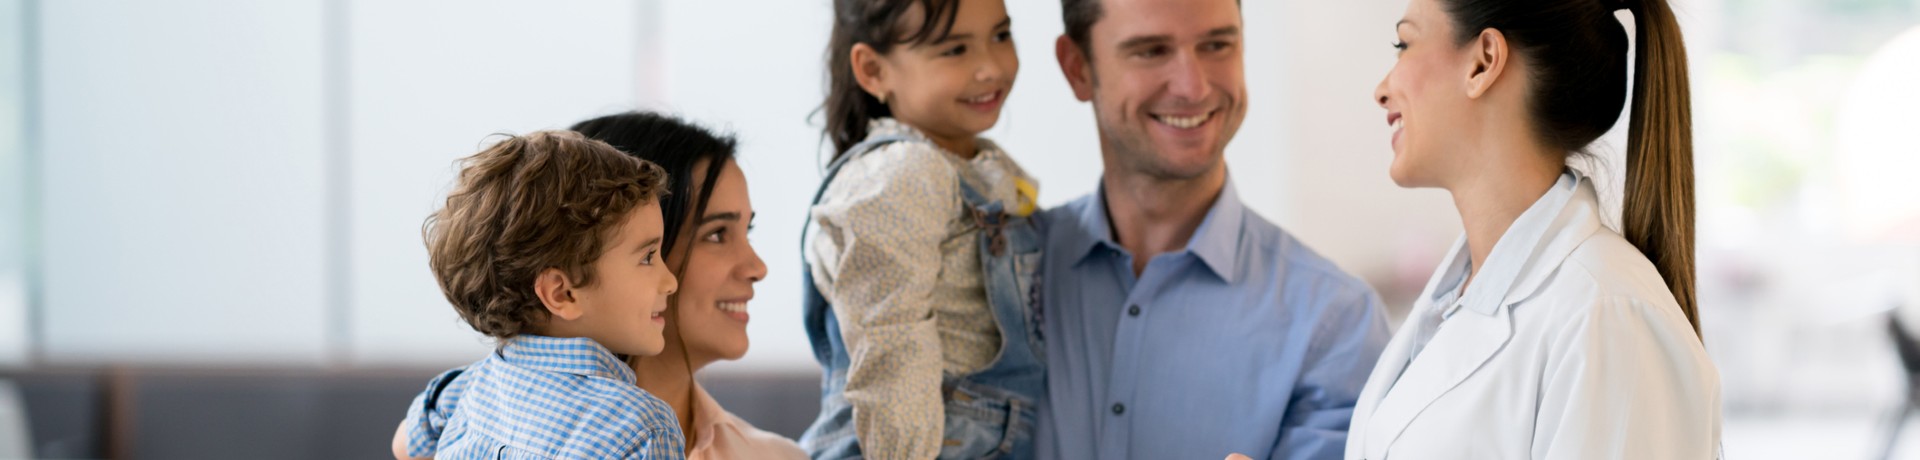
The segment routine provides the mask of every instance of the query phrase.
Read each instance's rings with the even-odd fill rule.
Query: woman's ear
[[[534,288],[536,295],[550,314],[556,318],[570,321],[579,319],[583,315],[584,311],[574,293],[574,288],[570,280],[564,272],[556,268],[548,268],[538,274],[534,283]]]
[[[1483,30],[1469,46],[1470,72],[1467,78],[1467,97],[1474,99],[1481,97],[1504,75],[1504,71],[1511,59],[1511,49],[1508,41],[1498,29],[1489,28]]]
[[[890,102],[892,93],[883,56],[866,43],[855,43],[850,52],[850,64],[853,75],[857,82],[864,90],[884,104]]]

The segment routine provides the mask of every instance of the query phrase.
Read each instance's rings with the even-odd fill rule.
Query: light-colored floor
[[[1729,416],[1725,421],[1723,433],[1726,458],[1733,460],[1807,459],[1877,459],[1883,444],[1886,414],[1867,414],[1863,413],[1808,416]],[[1901,437],[1892,458],[1920,460],[1920,416],[1914,416],[1903,428]]]

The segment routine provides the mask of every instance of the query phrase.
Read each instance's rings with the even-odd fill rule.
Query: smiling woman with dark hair
[[[663,219],[666,265],[679,279],[678,291],[669,298],[664,350],[657,355],[628,357],[641,388],[670,404],[684,433],[687,459],[802,459],[806,456],[793,441],[758,429],[723,409],[694,379],[694,373],[713,362],[739,359],[748,351],[747,304],[754,296],[754,285],[765,277],[767,268],[747,239],[754,213],[744,175],[734,160],[735,140],[670,116],[645,112],[630,112],[585,120],[570,129],[663,168],[668,176],[667,193],[659,199]],[[438,410],[455,411],[444,400]]]
[[[1721,435],[1719,378],[1700,341],[1693,268],[1693,175],[1687,61],[1678,23],[1666,0],[1412,0],[1404,19],[1395,24],[1399,61],[1373,94],[1394,131],[1391,178],[1402,187],[1438,187],[1451,193],[1465,229],[1378,362],[1353,414],[1346,458],[1714,458]],[[1620,231],[1606,227],[1593,181],[1567,163],[1615,125],[1630,101]],[[1629,36],[1615,12],[1632,13],[1637,49],[1629,60]]]
[[[680,290],[671,298],[663,353],[630,358],[640,386],[671,404],[677,414],[686,439],[687,459],[798,459],[806,456],[793,441],[758,429],[723,409],[693,378],[694,373],[715,361],[740,359],[749,349],[747,304],[754,296],[754,285],[766,276],[767,268],[748,240],[754,213],[743,172],[734,160],[735,140],[669,116],[645,112],[630,112],[586,120],[570,128],[596,140],[603,141],[626,153],[660,165],[669,174],[669,192],[661,201],[669,245],[663,256],[680,281]]]

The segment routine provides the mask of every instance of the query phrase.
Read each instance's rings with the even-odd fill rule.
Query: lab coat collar
[[[1531,296],[1556,270],[1567,256],[1600,227],[1597,196],[1589,180],[1570,170],[1563,173],[1554,186],[1518,217],[1494,246],[1480,271],[1462,297],[1462,308],[1490,317],[1501,307],[1513,305]],[[1458,286],[1458,279],[1468,274],[1465,240],[1464,235],[1456,242],[1453,254],[1427,286],[1427,297],[1446,294],[1436,288],[1442,286]]]
[[[1580,244],[1601,228],[1597,196],[1590,183],[1576,173],[1568,172],[1538,201],[1517,219],[1489,256],[1487,264],[1463,298],[1463,309],[1477,313],[1450,316],[1429,340],[1420,355],[1425,358],[1410,363],[1412,334],[1395,334],[1369,379],[1387,384],[1369,385],[1360,397],[1356,413],[1370,414],[1365,426],[1352,426],[1353,436],[1361,436],[1362,455],[1366,458],[1385,458],[1388,448],[1426,407],[1470,376],[1506,345],[1512,335],[1511,308],[1505,308],[1532,296]],[[1463,237],[1436,271],[1409,315],[1414,318],[1431,309],[1449,307],[1436,301],[1445,295],[1443,287],[1456,286],[1469,261]]]

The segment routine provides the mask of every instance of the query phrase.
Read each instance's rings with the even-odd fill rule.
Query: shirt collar
[[[868,137],[873,138],[885,136],[895,136],[902,137],[911,141],[939,147],[931,139],[918,129],[890,117],[884,117],[868,121]],[[972,157],[976,160],[983,157],[1004,153],[994,142],[983,137],[975,138],[977,153]]]
[[[930,139],[918,130],[893,118],[886,117],[869,120],[868,125],[868,138],[891,136],[903,137],[916,142],[931,143]]]
[[[635,374],[622,359],[592,339],[583,337],[565,338],[520,334],[506,340],[496,351],[496,357],[511,365],[542,371],[608,378],[631,384],[636,380]]]
[[[694,399],[692,409],[693,419],[698,425],[694,428],[696,432],[696,444],[687,449],[688,453],[711,449],[720,426],[725,423],[729,423],[731,415],[698,384],[694,384],[692,390]]]
[[[1185,250],[1195,256],[1214,274],[1229,283],[1234,282],[1234,274],[1238,272],[1238,256],[1246,210],[1239,198],[1231,178],[1227,178],[1218,196],[1186,245]],[[1076,217],[1076,231],[1069,233],[1065,248],[1076,264],[1090,256],[1095,248],[1103,246],[1124,253],[1124,247],[1115,242],[1105,200],[1104,181],[1092,195],[1084,199]]]
[[[1571,228],[1566,215],[1571,201],[1577,198],[1587,198],[1592,192],[1584,177],[1569,171],[1563,173],[1554,185],[1514,221],[1496,243],[1475,278],[1460,298],[1462,307],[1490,316],[1500,306],[1520,300],[1538,284],[1539,278],[1552,271],[1542,268],[1556,266],[1570,249],[1558,236]],[[1464,236],[1456,242],[1452,253],[1443,265],[1443,271],[1429,288],[1429,299],[1436,302],[1443,300],[1450,289],[1433,289],[1451,286],[1456,288],[1471,270],[1471,260]]]

